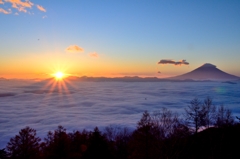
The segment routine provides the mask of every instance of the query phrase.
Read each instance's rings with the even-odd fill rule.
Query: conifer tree
[[[7,145],[7,151],[9,155],[11,158],[24,159],[35,159],[39,157],[39,152],[40,145],[39,143],[41,139],[36,136],[36,130],[29,127],[27,127],[25,128],[20,130],[19,134],[17,135],[13,138],[11,138]]]

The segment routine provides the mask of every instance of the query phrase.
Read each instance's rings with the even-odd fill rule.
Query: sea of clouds
[[[59,124],[66,128],[68,132],[75,130],[81,130],[85,129],[90,130],[97,126],[101,129],[107,126],[113,125],[124,126],[134,129],[142,114],[146,110],[152,112],[165,107],[180,114],[184,114],[184,108],[186,108],[191,100],[196,97],[202,101],[208,96],[213,99],[213,103],[217,106],[223,105],[232,110],[235,115],[240,116],[240,83],[234,84],[215,82],[78,82],[60,82],[48,81],[40,82],[1,80],[0,85],[0,148],[4,148],[11,137],[13,137],[18,134],[19,130],[28,126],[37,130],[37,136],[46,137],[48,131],[52,131],[56,129]]]

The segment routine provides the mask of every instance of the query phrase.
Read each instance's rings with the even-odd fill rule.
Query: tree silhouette
[[[137,129],[133,132],[132,139],[130,142],[130,149],[131,153],[129,158],[134,159],[147,159],[151,158],[152,159],[159,158],[161,152],[160,151],[160,143],[158,139],[159,134],[158,129],[153,123],[150,114],[146,111],[145,111],[142,116],[142,117],[138,123],[137,125]]]
[[[196,98],[194,98],[190,103],[190,104],[185,110],[185,114],[187,122],[188,120],[192,125],[193,123],[194,129],[195,134],[196,134],[201,126],[205,126],[206,123],[205,122],[206,111],[204,107],[202,106],[200,101]]]
[[[233,118],[231,110],[227,109],[222,105],[218,108],[217,113],[217,119],[215,125],[218,127],[229,126],[234,124],[234,116]]]
[[[108,145],[108,143],[106,138],[99,130],[97,126],[91,134],[90,132],[89,140],[89,144],[87,148],[86,152],[85,152],[83,157],[87,159],[99,158],[110,159],[112,158],[112,155]]]
[[[0,150],[0,159],[4,159],[7,158],[7,151],[6,153],[5,148],[4,148]]]
[[[128,153],[128,145],[131,135],[131,133],[129,129],[125,127],[124,128],[117,126],[109,126],[105,128],[105,133],[106,137],[110,144],[112,150],[115,155],[114,157],[117,159],[127,159]]]
[[[157,151],[161,152],[161,158],[177,158],[179,151],[173,149],[182,142],[182,139],[190,135],[191,134],[188,127],[187,127],[183,121],[184,120],[179,119],[178,114],[171,111],[166,108],[163,108],[158,111],[155,111],[151,117],[154,124],[157,128],[157,132],[156,137],[159,143],[158,142],[159,150]]]
[[[85,130],[81,131],[83,132],[77,131],[72,132],[74,133],[69,133],[68,135],[71,141],[70,148],[70,154],[69,158],[73,159],[76,158],[82,158],[83,154],[87,149],[88,140],[89,136],[89,133]]]
[[[166,108],[163,108],[159,111],[155,111],[151,117],[153,119],[151,119],[153,123],[157,128],[160,134],[159,133],[161,139],[165,139],[169,137],[174,133],[174,129],[177,128],[180,123],[179,118],[178,120],[178,115],[175,113],[174,113]]]
[[[205,112],[204,122],[206,127],[208,128],[213,125],[214,125],[214,124],[216,121],[216,107],[213,105],[212,100],[210,97],[208,97],[204,100],[203,105]]]
[[[46,139],[45,137],[45,144],[43,148],[44,154],[45,154],[45,158],[55,159],[59,159],[59,158],[63,159],[68,158],[70,146],[70,141],[68,136],[66,132],[66,129],[61,126],[58,126],[58,127],[54,132],[53,134],[50,130],[50,133],[49,131]]]
[[[236,120],[237,118],[240,123],[240,117],[236,116]]]
[[[36,130],[33,129],[29,127],[27,127],[25,128],[20,130],[19,135],[17,135],[13,138],[11,138],[7,145],[7,149],[8,153],[11,158],[22,159],[34,159],[39,158],[39,151],[40,145],[39,143],[41,139],[37,137],[36,136]]]
[[[153,126],[153,122],[152,122],[150,114],[149,115],[148,111],[144,111],[143,115],[142,113],[142,118],[140,120],[137,124],[137,129],[144,128],[145,127],[149,127],[149,128]]]

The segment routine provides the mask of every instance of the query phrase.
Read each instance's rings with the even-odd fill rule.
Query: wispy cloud
[[[8,2],[12,4],[12,8],[14,8],[21,12],[25,12],[26,13],[27,12],[26,8],[32,8],[33,5],[35,5],[31,2],[27,0],[24,2],[20,0],[5,0],[5,2]]]
[[[0,13],[9,14],[11,14],[11,9],[8,9],[8,11],[1,8],[0,9]]]
[[[88,55],[91,57],[98,57],[98,54],[95,52],[91,53]]]
[[[37,5],[36,5],[29,0],[24,0],[26,1],[20,0],[0,0],[0,4],[5,5],[6,3],[10,3],[11,4],[11,8],[10,5],[8,9],[13,8],[17,10],[19,12],[29,13],[30,15],[30,13],[27,9],[33,8],[31,7],[35,5],[40,11],[45,12],[46,12],[46,10],[43,6]],[[1,9],[0,13],[9,14],[13,12],[6,11],[8,10]]]
[[[189,65],[189,63],[185,60],[176,61],[167,59],[163,59],[159,61],[158,64],[167,64],[180,65]]]
[[[66,49],[65,51],[71,53],[77,53],[84,52],[84,49],[76,45],[71,45],[67,48]]]
[[[37,5],[37,8],[41,11],[46,12],[46,9],[43,7],[39,5]]]

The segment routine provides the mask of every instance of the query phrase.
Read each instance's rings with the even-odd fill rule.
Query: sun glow
[[[64,78],[65,74],[63,72],[59,71],[55,73],[54,76],[57,80],[60,80]]]

